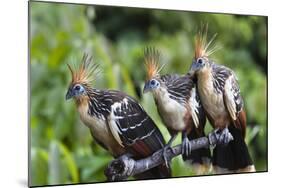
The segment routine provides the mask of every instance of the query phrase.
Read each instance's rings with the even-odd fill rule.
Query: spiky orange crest
[[[208,41],[207,40],[208,26],[206,23],[206,25],[202,27],[202,28],[198,33],[195,38],[195,59],[197,59],[201,57],[208,57],[212,54],[219,49],[219,47],[215,45],[211,47],[212,42],[213,42],[217,35],[218,34],[214,34],[212,38]]]
[[[144,62],[146,70],[147,76],[148,81],[154,77],[159,76],[159,73],[162,68],[162,67],[159,66],[160,56],[160,52],[154,48],[152,47],[146,47],[144,51]]]
[[[78,83],[89,84],[93,81],[95,75],[96,76],[99,72],[99,68],[97,64],[92,63],[92,57],[87,54],[84,54],[81,62],[78,68],[74,68],[74,70],[68,63],[67,65],[71,73],[72,79],[71,83],[74,84]]]

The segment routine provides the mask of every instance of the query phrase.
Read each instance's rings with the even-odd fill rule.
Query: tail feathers
[[[132,155],[135,156],[135,159],[139,159],[144,158],[150,156],[155,152],[159,150],[164,147],[165,142],[163,137],[160,132],[161,131],[154,131],[154,133],[150,136],[145,138],[145,139],[137,141],[130,149],[130,152],[134,154]],[[135,178],[140,180],[143,179],[153,179],[166,178],[171,177],[171,169],[164,164],[162,164],[142,173],[135,176]]]
[[[230,171],[238,171],[242,169],[254,169],[248,167],[253,166],[253,163],[251,158],[246,144],[243,137],[241,130],[236,128],[233,126],[229,126],[228,128],[234,139],[226,146],[221,146],[219,145],[215,147],[213,154],[213,165],[219,167],[220,169],[224,169]]]
[[[211,159],[211,155],[210,150],[209,148],[200,148],[202,149],[198,149],[191,152],[188,156],[188,157],[183,156],[183,160],[185,161],[188,160],[193,164],[205,164],[209,163]]]
[[[159,166],[151,169],[147,171],[142,173],[135,176],[135,178],[139,180],[150,179],[152,179],[167,178],[171,177],[171,169],[164,164],[163,164]]]

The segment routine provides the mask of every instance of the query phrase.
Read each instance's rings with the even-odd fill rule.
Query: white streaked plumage
[[[134,142],[133,143],[137,141],[138,140],[142,140],[152,135],[156,129],[152,129],[149,133],[141,137],[138,137],[130,141]]]
[[[121,128],[122,131],[127,131],[129,129],[134,129],[141,126],[148,118],[147,116],[146,118],[141,121],[140,123],[136,124],[133,126],[131,126],[127,128]]]
[[[121,133],[116,122],[116,119],[114,115],[114,112],[112,111],[109,116],[108,120],[108,124],[111,132],[116,141],[123,147],[124,147],[123,145],[120,137],[119,134],[121,134]]]
[[[191,113],[194,124],[197,129],[199,126],[199,120],[197,114],[199,114],[198,107],[199,109],[199,104],[197,100],[196,99],[196,90],[197,89],[193,88],[192,87],[191,94],[190,98],[188,102],[191,109]]]
[[[225,99],[225,103],[229,113],[232,119],[235,120],[237,119],[236,114],[237,113],[236,110],[236,105],[235,101],[233,88],[232,85],[232,79],[234,79],[233,76],[231,76],[226,80],[224,89],[225,93],[224,91]]]
[[[119,119],[124,117],[116,116],[114,113],[119,110],[121,110],[122,105],[125,105],[125,107],[128,107],[128,101],[125,97],[123,100],[119,102],[115,102],[111,107],[111,111],[109,116],[108,119],[109,120],[108,122],[110,129],[112,133],[112,134],[118,143],[123,147],[122,141],[119,135],[120,134],[122,134],[116,122],[116,119]]]

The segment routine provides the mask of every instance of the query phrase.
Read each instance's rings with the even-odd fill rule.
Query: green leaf
[[[48,175],[47,177],[48,171],[48,155],[47,151],[43,150],[44,149],[36,148],[32,147],[30,153],[31,151],[31,162],[30,160],[31,174],[30,178],[31,180],[31,186],[37,186],[44,185],[48,183]]]
[[[72,182],[75,183],[79,182],[78,168],[77,167],[73,157],[71,153],[68,149],[68,148],[63,145],[62,143],[58,143],[61,153],[62,151],[63,158],[70,173]]]

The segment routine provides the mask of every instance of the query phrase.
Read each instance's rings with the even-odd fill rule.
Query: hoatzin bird
[[[72,69],[68,64],[72,76],[72,80],[66,95],[66,99],[70,99],[73,98],[82,121],[89,129],[95,141],[105,149],[109,151],[111,155],[116,158],[124,154],[128,154],[135,160],[146,157],[163,148],[165,144],[163,136],[151,118],[147,114],[139,103],[134,99],[121,91],[111,90],[100,90],[91,87],[91,78],[97,71],[97,65],[91,62],[91,57],[84,55],[82,62],[76,70]],[[136,176],[139,179],[162,178],[171,176],[171,170],[164,164]]]
[[[197,92],[196,86],[191,76],[187,74],[185,75],[169,74],[161,76],[159,73],[161,69],[159,65],[160,56],[160,52],[154,48],[146,48],[144,51],[144,59],[147,75],[147,79],[143,91],[144,93],[148,92],[152,93],[160,116],[164,124],[167,128],[171,136],[171,138],[165,148],[166,149],[170,148],[172,143],[180,131],[182,134],[182,156],[184,161],[189,161],[193,166],[196,173],[199,174],[205,173],[209,170],[210,164],[210,148],[203,148],[190,152],[189,139],[193,139],[205,136],[204,132],[204,128],[206,121],[206,117]]]
[[[215,39],[216,35],[213,36],[209,42],[207,42],[207,27],[206,31],[202,31],[196,36],[195,43],[195,55],[189,73],[196,75],[198,92],[207,117],[211,124],[215,128],[225,128],[227,126],[234,139],[226,146],[215,146],[213,154],[213,163],[215,172],[219,173],[238,172],[253,172],[255,169],[246,144],[244,139],[246,134],[246,115],[244,109],[244,105],[235,73],[230,69],[224,66],[216,64],[208,57],[217,49],[215,45],[210,49],[211,42]]]

